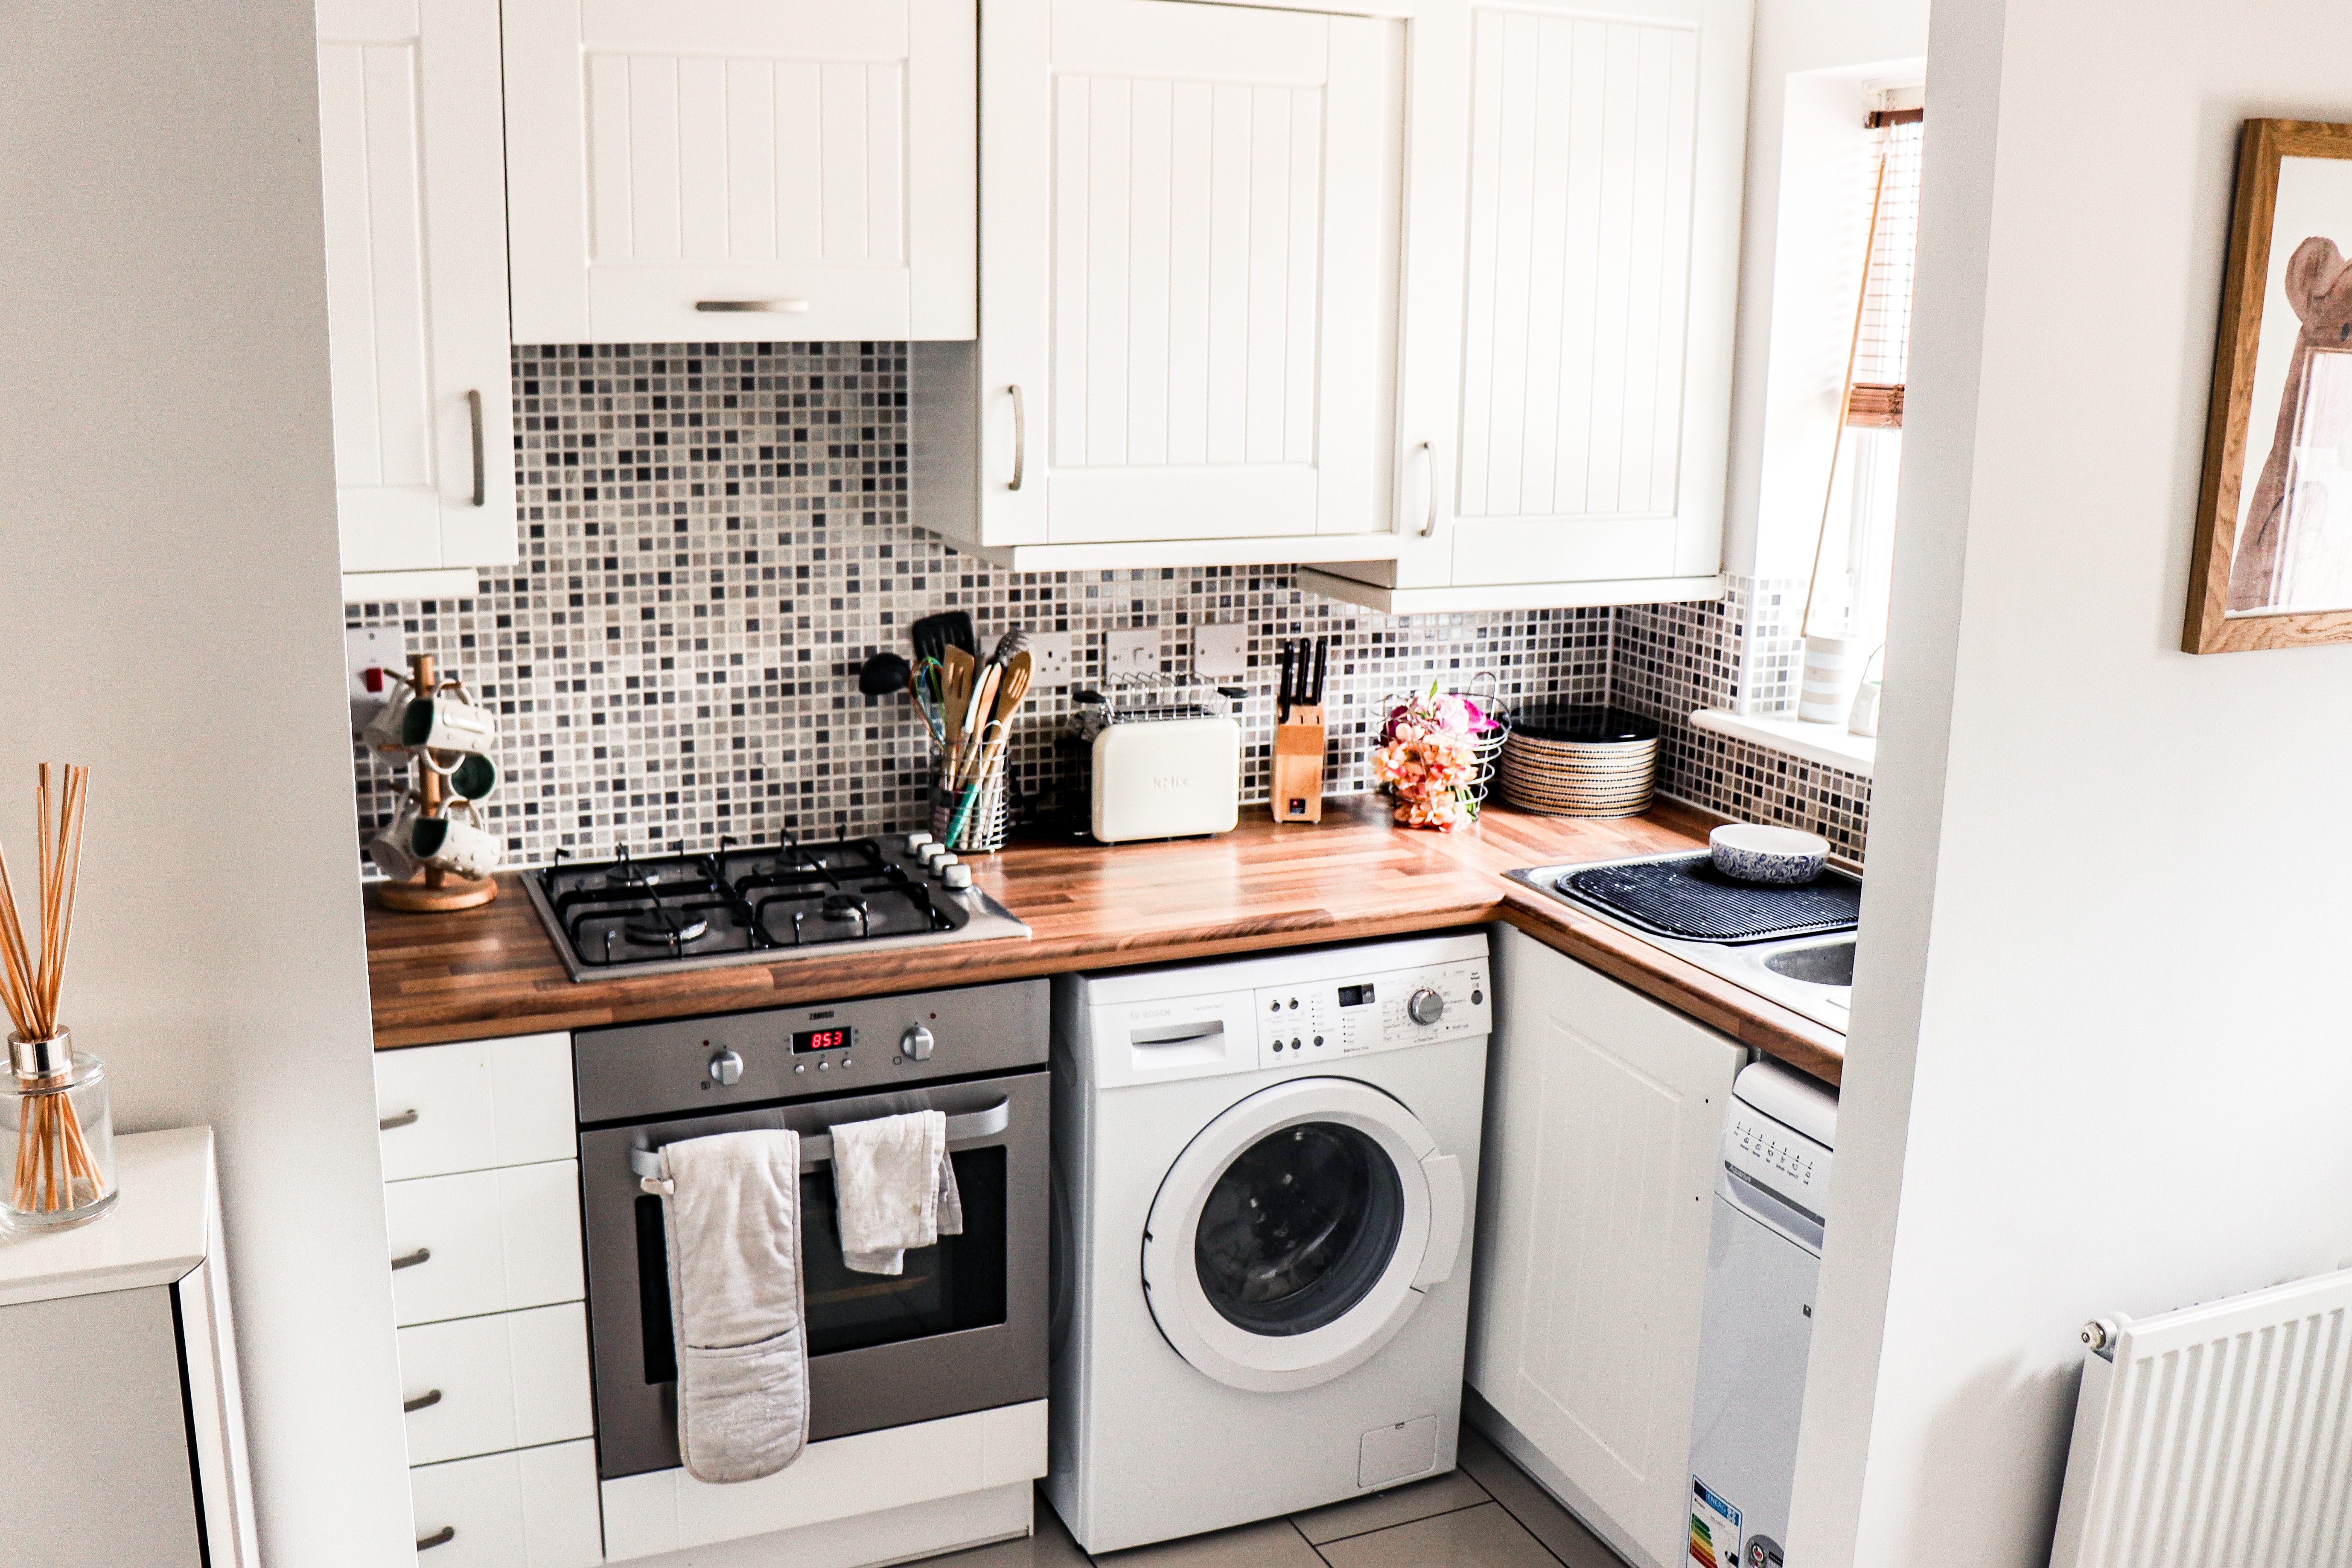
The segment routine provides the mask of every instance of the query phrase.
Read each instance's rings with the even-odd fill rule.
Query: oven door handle
[[[946,1140],[950,1145],[991,1137],[1005,1131],[1010,1125],[1010,1099],[1005,1099],[978,1111],[950,1115],[946,1118]],[[657,1195],[674,1195],[674,1184],[667,1175],[666,1161],[661,1148],[632,1148],[629,1152],[629,1167],[639,1178],[640,1189]],[[832,1140],[828,1133],[803,1134],[799,1141],[802,1163],[804,1168],[827,1162],[832,1158]]]

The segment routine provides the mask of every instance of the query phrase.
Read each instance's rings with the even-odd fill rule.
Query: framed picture
[[[2254,119],[2243,125],[2183,647],[2193,654],[2352,641],[2352,125]]]

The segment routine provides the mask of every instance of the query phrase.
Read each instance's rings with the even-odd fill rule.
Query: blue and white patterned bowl
[[[1822,836],[1795,829],[1750,824],[1728,824],[1713,829],[1709,840],[1714,866],[1727,876],[1742,881],[1778,885],[1794,885],[1810,881],[1823,869],[1831,847]]]

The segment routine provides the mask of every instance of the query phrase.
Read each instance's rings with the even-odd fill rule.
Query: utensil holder
[[[952,784],[953,762],[943,766],[933,792],[932,834],[956,854],[992,854],[1002,848],[1006,839],[1010,817],[1003,756],[1000,752],[993,764],[983,769],[981,776],[960,786]],[[973,797],[959,828],[956,816],[968,792]]]
[[[1276,729],[1272,758],[1271,801],[1273,816],[1276,822],[1319,823],[1323,803],[1327,731],[1321,706],[1298,706]]]
[[[0,1132],[16,1150],[7,1182],[0,1190],[0,1218],[11,1231],[54,1230],[86,1224],[110,1210],[119,1196],[110,1103],[103,1062],[93,1056],[71,1051],[69,1032],[60,1029],[54,1037],[37,1041],[9,1035],[9,1070],[0,1073]]]

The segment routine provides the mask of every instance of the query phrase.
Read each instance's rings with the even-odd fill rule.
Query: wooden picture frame
[[[2335,506],[2326,487],[2340,451],[2352,468],[2352,124],[2251,119],[2243,124],[2182,647],[2195,655],[2352,641],[2352,475],[2339,486],[2345,499]],[[2282,172],[2289,176],[2283,212]]]

